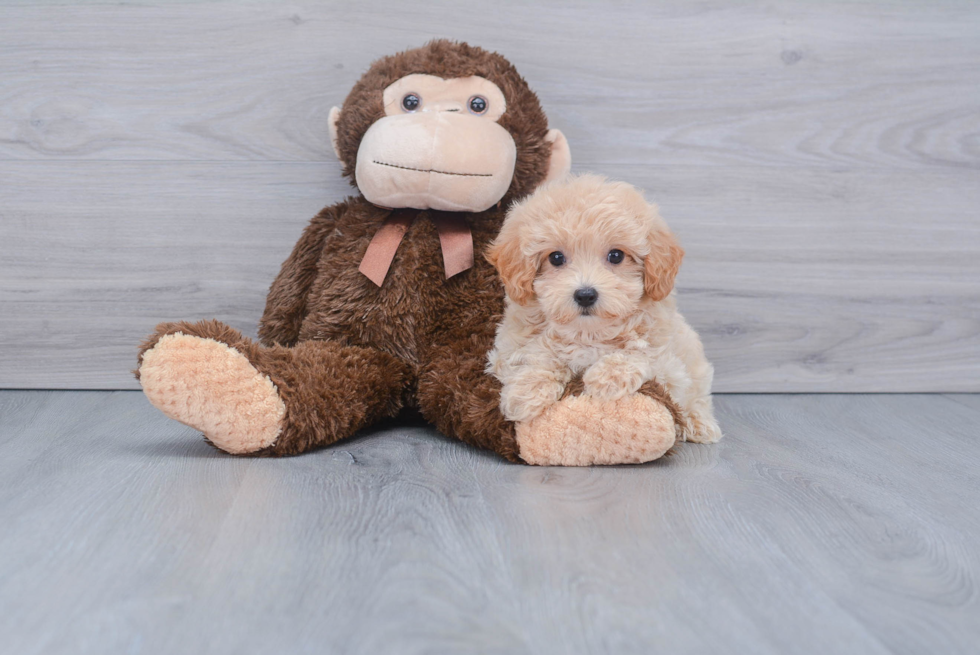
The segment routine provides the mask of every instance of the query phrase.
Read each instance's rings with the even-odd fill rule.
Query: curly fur
[[[515,421],[532,420],[561,398],[572,376],[581,375],[586,393],[601,400],[615,400],[634,393],[650,379],[661,383],[679,409],[680,437],[699,442],[715,442],[722,436],[713,415],[710,390],[713,373],[698,337],[677,310],[672,290],[683,252],[655,207],[630,185],[589,175],[546,185],[511,209],[499,236],[487,256],[498,268],[508,290],[507,306],[486,369],[502,382],[501,407],[505,417]],[[594,305],[583,307],[574,300],[575,291],[588,288],[599,293]],[[609,262],[608,253],[618,250],[625,254],[622,263]],[[562,253],[564,262],[556,266],[548,261],[551,253]]]

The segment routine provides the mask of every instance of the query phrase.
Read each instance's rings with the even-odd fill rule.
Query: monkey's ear
[[[338,159],[341,159],[341,157],[338,145],[338,122],[340,118],[341,110],[335,106],[331,108],[328,117],[328,124],[329,134],[334,152]]]
[[[562,178],[570,172],[571,166],[571,158],[570,149],[567,141],[562,132],[556,129],[550,129],[545,137],[545,141],[551,145],[551,151],[549,160],[548,171],[544,182],[546,182]]]
[[[505,223],[504,227],[498,237],[491,245],[486,254],[487,260],[496,267],[505,286],[508,296],[519,305],[527,305],[534,297],[533,283],[537,272],[537,264],[533,258],[528,257],[522,252],[518,232],[514,224]]]
[[[660,301],[664,299],[670,294],[684,254],[683,250],[671,233],[665,231],[655,230],[650,235],[650,252],[644,262],[644,285],[646,294],[655,301]]]

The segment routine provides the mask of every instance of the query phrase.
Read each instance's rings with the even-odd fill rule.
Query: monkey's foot
[[[544,465],[579,466],[640,463],[658,459],[672,447],[675,441],[675,426],[673,416],[662,403],[645,395],[635,394],[614,400],[601,401],[587,395],[567,396],[531,420],[515,425],[520,457],[529,464]]]
[[[191,336],[178,332],[162,336],[152,348],[143,353],[139,374],[141,385],[149,401],[167,416],[202,432],[209,441],[222,450],[234,454],[252,453],[272,445],[279,435],[286,408],[271,380],[255,368],[244,355],[227,345],[213,339]]]

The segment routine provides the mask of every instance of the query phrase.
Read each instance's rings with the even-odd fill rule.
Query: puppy
[[[586,174],[544,186],[510,209],[499,235],[486,254],[503,279],[507,295],[504,318],[497,332],[486,370],[502,381],[501,410],[510,421],[527,421],[560,399],[571,377],[581,374],[585,392],[601,400],[613,400],[636,392],[645,381],[653,379],[664,386],[680,410],[683,421],[677,426],[679,439],[705,443],[718,441],[722,435],[713,413],[710,391],[714,369],[706,359],[700,339],[678,312],[672,287],[684,253],[656,209],[633,186]]]

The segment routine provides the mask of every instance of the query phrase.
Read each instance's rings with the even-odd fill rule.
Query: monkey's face
[[[384,116],[372,124],[364,135],[357,152],[355,176],[357,186],[369,202],[384,207],[479,212],[490,208],[503,198],[511,184],[517,156],[516,145],[510,133],[496,121],[506,112],[506,99],[498,86],[486,79],[476,76],[448,79],[426,74],[410,74],[398,80],[383,90]]]
[[[330,110],[329,123],[331,141],[345,172],[367,200],[381,207],[429,209],[478,213],[527,195],[546,181],[566,176],[572,163],[568,143],[559,130],[550,128],[537,98],[522,77],[503,56],[463,43],[435,39],[423,46],[385,57],[373,63],[351,90],[342,107]]]

